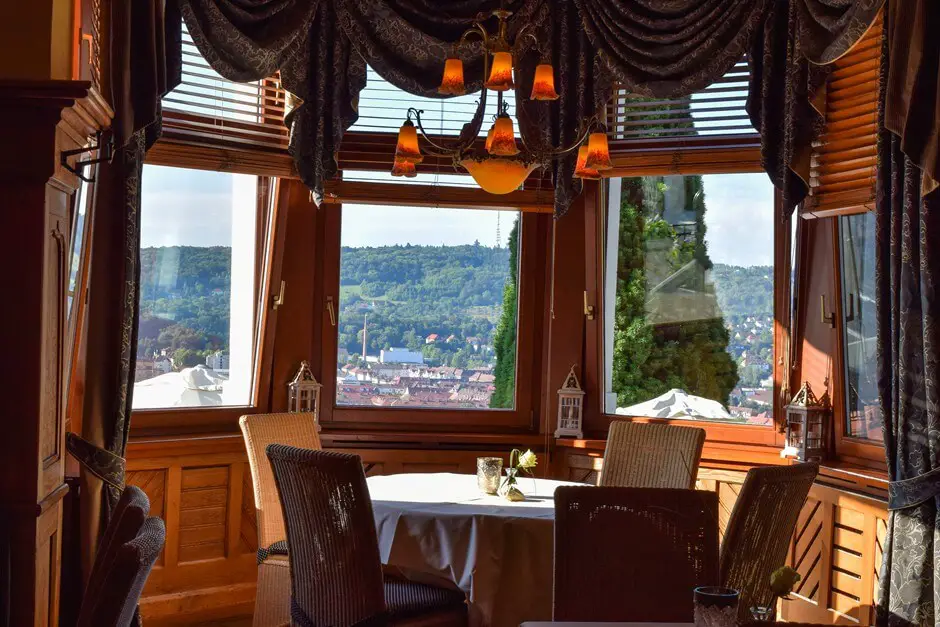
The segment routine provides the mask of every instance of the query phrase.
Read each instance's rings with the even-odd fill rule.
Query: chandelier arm
[[[578,137],[570,146],[559,148],[553,148],[547,153],[552,157],[558,157],[569,153],[579,148],[588,137],[593,129],[600,128],[606,133],[606,126],[600,122],[598,114],[596,114],[583,123],[583,127],[578,131]]]
[[[409,119],[414,115],[417,126],[425,140],[434,149],[443,153],[449,154],[453,152],[453,149],[441,145],[432,140],[423,125],[421,118],[421,114],[424,110],[418,110],[412,107],[408,112]]]

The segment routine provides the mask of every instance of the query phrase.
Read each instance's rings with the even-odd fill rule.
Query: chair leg
[[[258,574],[255,604],[252,627],[279,627],[290,624],[290,573],[287,559],[270,558],[258,566]]]

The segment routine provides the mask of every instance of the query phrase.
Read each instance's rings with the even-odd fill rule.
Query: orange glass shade
[[[612,169],[612,164],[610,158],[607,135],[601,132],[595,132],[590,134],[585,164],[585,169],[599,171]]]
[[[507,115],[500,115],[496,120],[491,130],[491,139],[488,133],[487,148],[489,154],[497,156],[512,156],[516,155],[520,152],[516,144],[512,119]]]
[[[597,180],[601,178],[600,173],[596,170],[585,168],[588,152],[588,146],[585,144],[579,148],[574,176],[578,178],[592,180]]]
[[[527,164],[519,160],[503,158],[488,158],[486,159],[464,159],[460,163],[483,190],[493,194],[507,194],[519,189],[530,173],[537,167],[537,163]]]
[[[485,145],[485,149],[488,154],[491,149],[494,134],[495,130],[495,123],[490,129],[487,134]]]
[[[507,52],[496,52],[493,56],[492,66],[490,72],[489,78],[485,84],[485,88],[495,91],[507,91],[514,87],[512,71],[513,69],[513,62],[511,53]]]
[[[391,175],[395,177],[405,177],[412,178],[417,176],[416,167],[413,162],[402,160],[396,158],[391,171]]]
[[[550,101],[558,99],[560,95],[555,91],[554,80],[554,74],[553,67],[549,64],[540,64],[536,67],[531,97],[532,100]]]
[[[399,133],[395,156],[395,161],[407,161],[413,164],[420,163],[423,159],[419,149],[417,131],[413,123],[408,119],[401,127]]]
[[[441,85],[438,89],[438,93],[444,95],[464,95],[466,92],[462,60],[458,58],[448,58],[445,63]]]

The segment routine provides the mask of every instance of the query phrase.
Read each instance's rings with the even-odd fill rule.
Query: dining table
[[[526,500],[514,502],[480,491],[475,475],[442,473],[373,476],[367,479],[375,520],[380,554],[383,564],[414,580],[459,588],[467,594],[469,627],[517,627],[524,621],[546,621],[552,618],[552,590],[554,526],[554,491],[558,486],[580,484],[522,476],[517,483]]]

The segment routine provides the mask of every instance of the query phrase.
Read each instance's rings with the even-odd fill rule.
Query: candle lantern
[[[801,388],[786,407],[786,453],[795,456],[801,461],[820,461],[825,458],[831,409],[827,393],[817,399],[808,382],[804,382]]]
[[[584,392],[575,373],[575,366],[572,366],[561,389],[558,390],[558,419],[555,437],[572,437],[579,438],[583,437],[582,425]]]
[[[302,361],[301,365],[296,374],[289,384],[289,390],[288,411],[293,412],[312,412],[318,433],[321,429],[319,422],[320,396],[321,386],[314,377],[306,361]]]

